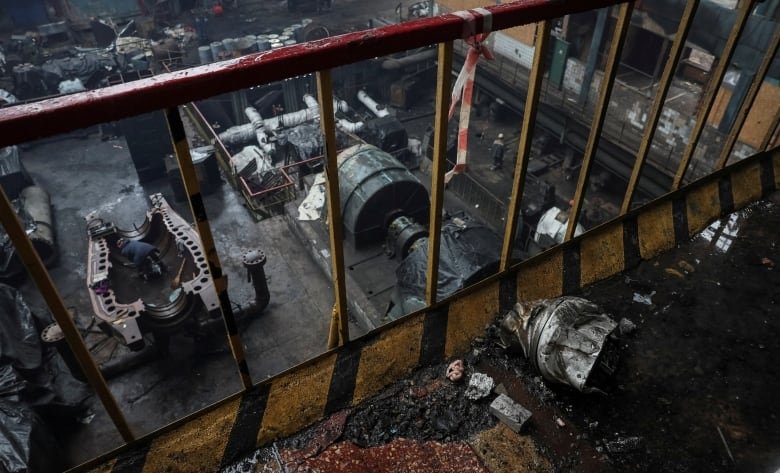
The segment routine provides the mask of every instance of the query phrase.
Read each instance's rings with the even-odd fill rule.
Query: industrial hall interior
[[[125,473],[184,472],[257,473],[780,472],[780,172],[780,0],[1,0],[0,13],[0,473],[108,472]]]

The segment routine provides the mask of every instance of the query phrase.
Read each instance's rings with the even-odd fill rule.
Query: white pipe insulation
[[[245,108],[245,114],[254,128],[256,137],[259,144],[265,153],[273,153],[275,150],[275,145],[268,142],[268,137],[265,132],[265,123],[261,115],[255,108],[250,106],[250,107]]]
[[[336,126],[343,131],[351,133],[355,133],[361,131],[364,126],[364,122],[361,121],[357,122],[352,122],[348,120],[344,119],[337,119]]]
[[[348,104],[345,100],[340,100],[334,97],[333,100],[333,105],[334,111],[338,111],[344,113],[350,112],[350,108]],[[308,108],[319,108],[319,104],[316,98],[309,94],[306,94],[302,97]]]
[[[296,126],[315,119],[319,118],[319,105],[315,97],[306,93],[303,98],[307,108],[298,111],[263,119],[259,112],[253,107],[247,107],[244,112],[251,123],[234,126],[219,134],[220,139],[226,144],[242,144],[252,140],[253,136],[257,136],[258,141],[265,151],[273,150],[273,145],[268,143],[266,131],[274,131],[282,127],[286,128]],[[362,122],[353,123],[343,119],[342,130],[353,132],[360,131],[363,127]],[[348,112],[350,108],[346,101],[333,98],[334,109],[344,113]]]
[[[378,117],[381,118],[388,116],[389,114],[388,110],[384,106],[380,106],[376,101],[374,101],[365,91],[361,90],[357,92],[357,98],[362,103],[373,113]]]

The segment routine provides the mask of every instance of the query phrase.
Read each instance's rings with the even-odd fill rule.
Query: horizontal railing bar
[[[469,22],[454,13],[416,20],[365,31],[356,32],[250,55],[235,59],[165,74],[109,87],[7,108],[0,110],[0,147],[46,137],[80,128],[179,105],[233,91],[408,50],[453,40],[486,30],[482,21]],[[586,2],[575,2],[556,0],[525,0],[511,3],[491,6],[485,8],[491,15],[492,30],[499,30],[622,3],[621,0],[593,0]]]

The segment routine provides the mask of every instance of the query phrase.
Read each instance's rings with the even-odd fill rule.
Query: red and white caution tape
[[[467,167],[468,136],[469,122],[472,105],[473,87],[478,59],[482,56],[490,60],[494,58],[493,54],[484,43],[490,33],[492,26],[492,14],[484,8],[479,8],[472,10],[455,12],[454,14],[466,20],[463,32],[463,38],[470,47],[463,66],[454,84],[449,112],[449,120],[453,117],[458,102],[462,100],[459,117],[459,124],[456,166],[445,174],[445,183],[449,182],[455,174],[460,174],[466,171]],[[482,18],[484,33],[474,34],[476,21],[478,18]]]

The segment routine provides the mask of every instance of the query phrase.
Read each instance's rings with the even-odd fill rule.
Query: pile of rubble
[[[538,302],[527,310],[519,305],[507,313],[499,315],[484,337],[474,341],[472,350],[464,358],[418,370],[410,378],[397,382],[358,406],[338,412],[315,427],[256,452],[249,458],[227,468],[225,472],[262,471],[352,471],[390,472],[401,466],[406,471],[490,471],[486,443],[495,443],[495,434],[522,443],[525,436],[549,429],[564,431],[569,427],[561,417],[549,415],[555,408],[541,410],[538,420],[533,411],[541,405],[552,404],[553,392],[546,384],[565,384],[583,393],[604,393],[598,383],[613,371],[617,358],[616,343],[619,326],[596,305],[584,299],[568,297]],[[489,365],[499,366],[527,385],[525,389],[535,398],[532,406],[522,405],[529,398],[517,399],[515,386],[509,388],[482,369]],[[638,439],[616,439],[600,449],[611,454],[642,442]],[[530,461],[540,471],[549,471],[553,467],[531,446]],[[593,456],[598,456],[598,450],[591,448]],[[523,352],[528,359],[518,357]]]

